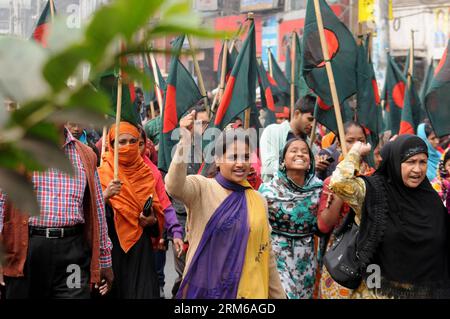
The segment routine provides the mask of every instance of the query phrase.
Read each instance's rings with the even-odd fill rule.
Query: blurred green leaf
[[[45,140],[50,141],[56,144],[59,144],[61,139],[61,135],[63,134],[63,128],[62,124],[58,129],[53,123],[45,122],[41,122],[31,127],[30,127],[26,133],[27,136],[30,136],[38,138]]]
[[[135,67],[130,65],[126,66],[122,67],[123,72],[128,76],[128,78],[133,80],[141,84],[142,84],[142,88],[145,90],[151,90],[153,85],[152,81],[149,76],[143,73],[144,72]]]
[[[114,121],[110,118],[105,118],[105,116],[87,109],[76,108],[72,109],[61,110],[53,113],[49,119],[51,121],[58,124],[63,125],[68,122],[72,122],[81,124],[87,126],[93,126],[96,128],[100,129],[104,126],[110,126]],[[108,112],[109,114],[112,110]]]
[[[49,25],[49,29],[47,39],[47,49],[51,54],[55,54],[63,51],[69,47],[78,43],[82,42],[84,39],[84,28],[69,28],[66,16],[56,16],[53,22]]]
[[[67,86],[66,82],[69,78],[75,71],[80,64],[80,63],[89,59],[89,56],[92,51],[87,47],[82,44],[75,44],[62,52],[51,58],[46,64],[43,70],[43,74],[48,82],[52,87],[54,91],[59,91]]]
[[[93,85],[87,84],[82,87],[75,93],[71,96],[67,104],[71,108],[79,107],[80,108],[84,108],[98,113],[103,114],[107,113],[110,109],[110,101],[108,96],[101,91],[96,89]]]
[[[54,143],[34,137],[25,137],[17,143],[17,147],[30,155],[37,161],[42,165],[49,168],[55,168],[70,175],[74,175],[74,171],[71,163],[62,150],[61,147]]]
[[[9,197],[14,203],[15,207],[21,211],[29,213],[30,215],[37,216],[40,214],[40,208],[33,188],[33,184],[24,176],[14,171],[10,170],[0,167],[0,187]]]
[[[0,86],[3,96],[10,98],[19,103],[24,103],[28,101],[42,97],[49,93],[50,88],[42,75],[42,68],[48,56],[47,52],[33,41],[28,41],[15,38],[4,37],[0,37]]]

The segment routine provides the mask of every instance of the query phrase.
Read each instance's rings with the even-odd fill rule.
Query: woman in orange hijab
[[[164,219],[163,210],[155,189],[155,180],[151,170],[144,162],[139,151],[139,132],[136,127],[126,122],[121,122],[119,130],[119,181],[114,180],[114,149],[115,125],[110,128],[107,138],[109,149],[103,156],[103,162],[99,169],[99,174],[103,190],[106,206],[109,235],[113,244],[112,256],[115,279],[111,293],[114,298],[139,299],[159,298],[159,287],[154,264],[154,255],[152,247],[151,237],[157,237],[157,241],[162,233]],[[144,205],[151,196],[153,200],[150,216],[146,217],[143,213]]]

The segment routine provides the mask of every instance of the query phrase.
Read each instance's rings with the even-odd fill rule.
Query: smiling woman
[[[209,178],[199,175],[187,175],[187,160],[191,139],[187,129],[194,123],[195,111],[181,121],[182,137],[178,145],[166,178],[166,188],[168,193],[185,204],[188,217],[187,236],[189,243],[183,280],[178,291],[177,298],[186,299],[212,299],[257,298],[261,299],[285,297],[276,268],[270,241],[270,228],[267,218],[267,206],[264,200],[250,185],[246,179],[250,170],[250,157],[251,149],[250,136],[242,129],[225,130],[217,139],[215,147],[215,159],[219,171],[215,178]]]
[[[317,210],[323,182],[315,176],[315,168],[313,154],[304,140],[300,138],[293,138],[287,142],[280,156],[280,166],[277,174],[270,182],[262,184],[259,190],[266,199],[269,207],[269,220],[272,227],[272,246],[277,259],[277,268],[285,291],[289,299],[299,299],[312,298],[313,294],[317,264],[317,256],[314,246],[314,235],[317,228]]]

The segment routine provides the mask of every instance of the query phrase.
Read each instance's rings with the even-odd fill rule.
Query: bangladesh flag
[[[381,109],[377,83],[376,82],[374,74],[373,67],[369,62],[367,58],[367,50],[361,43],[358,47],[357,76],[357,104],[356,113],[358,122],[365,126],[372,132],[378,135],[381,130],[381,122],[379,122],[381,113]]]
[[[167,172],[172,159],[172,150],[178,141],[172,140],[172,133],[179,125],[179,121],[184,114],[202,98],[202,96],[194,80],[189,72],[184,66],[179,59],[179,55],[181,51],[185,37],[184,35],[179,37],[174,41],[173,46],[174,55],[172,55],[169,73],[167,81],[167,89],[165,99],[165,103],[162,114],[162,133],[160,139],[160,146],[158,154],[158,168],[163,171]]]
[[[318,122],[326,127],[331,131],[338,135],[338,128],[335,114],[333,105],[328,105],[319,97],[317,97],[317,100],[314,113],[314,117]],[[348,102],[349,101],[344,101],[340,107],[341,109],[342,119],[344,123],[353,120],[354,113]]]
[[[49,24],[51,23],[51,7],[49,6],[53,5],[53,11],[56,15],[56,10],[54,4],[54,3],[49,0],[46,4],[43,11],[42,12],[35,28],[32,34],[32,39],[39,43],[45,48],[47,47],[47,40]]]
[[[265,126],[272,124],[276,122],[275,111],[275,105],[271,85],[267,76],[267,73],[262,62],[263,61],[258,61],[257,69],[258,73],[258,81],[260,89],[260,93],[262,106],[266,112],[266,117]]]
[[[406,79],[408,77],[409,67],[411,56],[410,51],[408,51],[408,54],[407,54],[403,70],[403,74]],[[413,70],[412,75],[414,75],[414,64],[413,66]]]
[[[121,112],[121,120],[131,123],[137,127],[141,124],[141,120],[136,103],[135,87],[133,82],[129,81],[124,71],[122,74],[122,89]],[[109,96],[111,105],[111,111],[108,115],[115,117],[117,112],[118,80],[119,73],[118,69],[106,71],[100,78],[98,83],[101,90],[102,90]]]
[[[450,45],[450,39],[447,46],[447,47],[434,73],[434,77],[428,90],[425,99],[425,107],[434,130],[437,136],[441,137],[450,134],[450,61],[448,58],[448,53]]]
[[[385,100],[386,130],[391,130],[393,135],[398,134],[400,127],[401,116],[404,105],[404,101],[406,86],[406,79],[403,75],[398,66],[388,52],[388,59],[385,88],[384,92],[385,96]]]
[[[425,96],[431,84],[433,78],[434,70],[434,66],[433,59],[431,59],[430,63],[428,66],[420,91],[420,98],[422,102],[423,104],[425,100]]]
[[[222,130],[240,114],[246,109],[250,107],[256,107],[255,101],[256,97],[257,64],[256,57],[256,53],[255,30],[254,23],[252,20],[246,40],[244,42],[225,87],[225,91],[218,107],[214,120],[214,126]]]
[[[162,97],[164,98],[164,94],[166,90],[166,84],[158,65],[155,60],[156,72],[158,77],[159,83],[160,86],[158,87],[157,83],[154,77],[154,73],[151,68],[148,64],[147,60],[144,55],[143,57],[144,65],[144,72],[150,79],[153,84],[153,85],[150,91],[145,90],[144,95],[145,103],[146,105],[150,104],[151,101],[158,101],[157,98],[156,90],[160,91]]]
[[[351,33],[347,28],[336,16],[324,0],[320,0],[320,8],[322,15],[324,26],[325,37],[328,45],[328,52],[335,80],[339,103],[343,103],[348,98],[357,92],[356,70],[357,64],[357,56],[358,52],[356,43]],[[314,5],[314,1],[309,0],[307,5],[303,41],[303,66],[302,73],[309,88],[310,88],[328,105],[332,105],[333,103],[320,40]]]
[[[301,73],[302,67],[302,51],[301,42],[298,37],[297,33],[294,33],[295,41],[295,53],[294,62],[295,60],[294,73],[295,99],[296,102],[299,98],[308,94],[310,90],[307,85]],[[285,69],[286,71],[286,76],[290,84],[292,80],[291,69],[292,71],[292,52],[290,46],[287,47],[286,61],[286,65]]]
[[[226,66],[225,70],[226,70],[225,82],[227,82],[233,66],[233,61],[230,54],[227,49],[226,51]],[[218,63],[217,78],[218,83],[220,83],[221,79],[222,68],[222,64],[224,51],[224,45],[223,43],[222,48],[219,57]]]
[[[272,75],[268,75],[269,80],[272,85],[272,90],[274,94],[275,98],[275,106],[285,106],[290,104],[290,87],[289,82],[285,75],[278,64],[270,49],[268,51],[269,58],[272,68]]]

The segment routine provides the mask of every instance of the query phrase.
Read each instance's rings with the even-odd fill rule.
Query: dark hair
[[[449,160],[450,160],[450,149],[449,149],[445,152],[442,162],[445,167],[446,162]]]
[[[290,145],[297,141],[301,141],[305,143],[309,151],[309,152],[311,156],[311,150],[308,144],[303,138],[299,137],[296,137],[289,139],[286,143],[283,149],[279,160],[280,164],[283,162],[288,149],[289,149]]]
[[[316,97],[313,96],[308,94],[304,96],[296,101],[294,110],[299,110],[301,114],[302,113],[309,113],[314,114],[314,110],[316,102]]]
[[[366,131],[363,125],[357,122],[353,121],[348,121],[344,123],[344,134],[347,134],[348,130],[352,127],[357,127],[361,129],[366,140],[367,142],[367,136]],[[336,139],[340,142],[339,134],[335,135],[335,139],[333,140],[333,144],[334,143]]]
[[[233,144],[238,141],[244,142],[249,148],[250,154],[254,148],[251,137],[249,131],[241,128],[235,129],[227,129],[222,132],[218,137],[215,142],[214,155],[216,156],[220,156],[225,154],[229,146]]]
[[[367,136],[366,131],[363,125],[357,122],[353,121],[349,121],[344,124],[344,134],[347,134],[348,130],[352,127],[358,127],[362,130],[363,134],[367,141]]]
[[[135,93],[138,94],[143,94],[143,90],[139,87],[136,87],[135,89]]]
[[[431,134],[432,133],[434,133],[434,131],[431,125],[427,123],[426,122],[424,128],[427,139]]]

